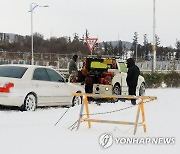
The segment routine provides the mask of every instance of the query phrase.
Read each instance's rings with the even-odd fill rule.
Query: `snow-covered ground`
[[[108,124],[92,123],[92,129],[87,129],[87,123],[81,123],[79,131],[71,131],[67,128],[72,125],[78,118],[80,106],[77,106],[69,109],[67,113],[61,121],[55,126],[54,125],[65,111],[68,109],[66,108],[47,108],[39,109],[34,112],[21,112],[16,109],[0,109],[0,154],[49,154],[72,153],[83,153],[87,154],[100,153],[127,153],[125,154],[134,153],[149,153],[170,154],[168,153],[176,154],[180,153],[180,124],[179,120],[180,112],[180,89],[148,89],[145,95],[152,96],[157,96],[158,100],[149,102],[145,104],[145,112],[147,128],[147,132],[145,134],[142,127],[138,127],[136,135],[133,135],[133,126]],[[99,136],[104,133],[110,133],[115,137],[175,137],[175,144],[171,145],[157,145],[151,144],[141,145],[130,144],[124,145],[118,144],[114,144],[107,149],[103,149],[98,142]],[[111,114],[91,116],[94,118],[115,120],[124,121],[135,121],[137,110],[137,106],[136,106],[129,109]],[[127,107],[131,105],[129,101],[125,102],[118,102],[114,104],[103,104],[99,106],[94,103],[90,104],[90,113],[111,111]]]

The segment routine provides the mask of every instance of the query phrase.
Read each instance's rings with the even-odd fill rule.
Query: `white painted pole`
[[[155,0],[153,0],[153,43],[152,50],[153,54],[152,63],[152,72],[155,72],[156,66],[156,46],[155,33],[156,23],[155,10],[156,12],[155,7]]]

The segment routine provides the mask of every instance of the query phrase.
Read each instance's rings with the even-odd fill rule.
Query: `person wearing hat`
[[[140,74],[140,70],[139,70],[138,66],[135,65],[135,62],[133,58],[129,58],[128,60],[127,58],[127,67],[128,69],[126,81],[127,82],[129,95],[136,95],[136,89],[138,81],[138,78]],[[131,102],[133,105],[136,105],[136,100],[134,99],[132,99]]]

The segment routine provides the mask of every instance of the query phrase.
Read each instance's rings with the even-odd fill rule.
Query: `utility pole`
[[[155,0],[153,0],[153,38],[152,53],[153,54],[152,61],[152,73],[155,72],[156,66],[156,47],[155,32],[156,24],[155,9]]]

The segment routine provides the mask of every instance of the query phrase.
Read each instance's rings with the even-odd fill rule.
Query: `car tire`
[[[27,95],[24,101],[23,107],[23,111],[35,111],[35,110],[37,106],[37,99],[35,95],[31,93]]]
[[[142,83],[139,89],[139,96],[144,96],[145,94],[145,83]]]
[[[72,107],[78,105],[82,104],[82,96],[74,96],[72,102]]]
[[[113,88],[113,94],[116,95],[121,95],[121,88],[119,84],[115,84]],[[120,99],[112,99],[116,102]]]

